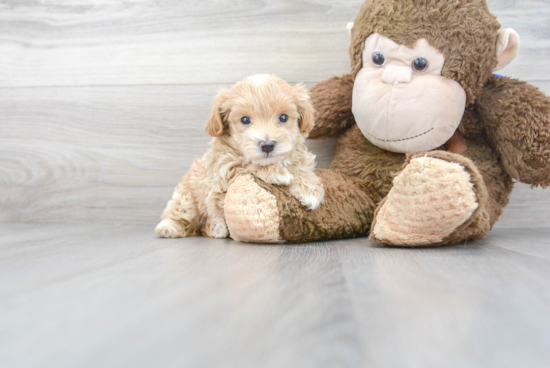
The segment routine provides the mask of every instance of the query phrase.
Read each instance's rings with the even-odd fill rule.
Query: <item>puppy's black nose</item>
[[[273,151],[275,146],[275,142],[269,141],[267,142],[263,141],[259,143],[261,150],[266,153],[269,153]]]

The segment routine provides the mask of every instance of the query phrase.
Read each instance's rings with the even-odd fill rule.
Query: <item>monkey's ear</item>
[[[354,27],[354,22],[351,22],[347,24],[346,28],[348,36],[351,38],[352,34],[352,31]]]
[[[520,44],[520,38],[517,32],[510,28],[500,30],[498,36],[496,46],[496,54],[498,63],[494,71],[502,69],[508,65],[516,56],[519,50]]]
[[[210,136],[214,137],[218,137],[222,135],[224,131],[225,120],[225,116],[229,113],[230,109],[226,109],[222,111],[223,107],[222,105],[228,100],[228,90],[223,90],[216,96],[215,100],[210,117],[205,124],[205,130]]]
[[[296,101],[295,101],[299,115],[298,121],[301,133],[306,134],[310,132],[313,128],[315,119],[314,114],[314,110],[313,106],[307,90],[303,85],[299,84],[294,87],[296,91],[297,95]]]

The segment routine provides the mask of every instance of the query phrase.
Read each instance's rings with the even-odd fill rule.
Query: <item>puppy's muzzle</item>
[[[269,153],[273,151],[275,147],[276,143],[277,142],[269,141],[261,141],[259,144],[262,151],[266,153]]]

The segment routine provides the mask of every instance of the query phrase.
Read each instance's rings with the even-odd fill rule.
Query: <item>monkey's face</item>
[[[418,40],[413,49],[398,44],[386,37],[375,33],[367,38],[363,54],[363,66],[357,75],[354,86],[352,111],[359,127],[369,141],[380,148],[395,152],[403,153],[432,150],[444,144],[453,136],[461,121],[465,109],[466,93],[460,84],[441,75],[446,58],[424,39]]]

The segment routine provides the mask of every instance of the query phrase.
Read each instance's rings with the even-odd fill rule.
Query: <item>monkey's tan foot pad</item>
[[[280,217],[276,197],[258,185],[251,175],[244,175],[237,178],[229,187],[225,198],[224,207],[225,216],[228,229],[232,238],[237,241],[260,243],[283,243],[284,241],[280,236]]]
[[[463,165],[438,158],[426,156],[412,158],[399,175],[395,177],[392,188],[387,196],[378,207],[372,227],[370,237],[382,243],[398,246],[427,246],[440,244],[459,227],[472,217],[478,206],[476,195],[470,173]]]

